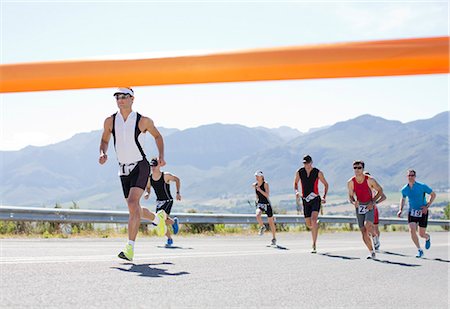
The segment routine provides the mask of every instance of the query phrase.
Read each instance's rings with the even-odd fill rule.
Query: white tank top
[[[145,134],[140,131],[137,125],[137,113],[133,111],[128,116],[126,122],[123,118],[120,112],[117,112],[115,118],[113,132],[114,143],[118,161],[122,164],[128,164],[140,161],[143,159],[143,155],[140,151],[139,146],[144,145],[144,138]],[[138,141],[139,145],[136,142],[135,134],[138,134]]]

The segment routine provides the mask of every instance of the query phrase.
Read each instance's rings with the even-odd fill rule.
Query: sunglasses
[[[129,98],[131,96],[128,94],[119,94],[115,96],[116,98],[116,100]]]
[[[416,175],[411,174],[409,175],[407,176],[409,177],[415,177]]]
[[[364,167],[360,166],[355,166],[353,167],[356,171],[356,169],[361,169]]]

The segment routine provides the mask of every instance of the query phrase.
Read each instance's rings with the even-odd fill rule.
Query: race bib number
[[[267,204],[258,203],[257,206],[257,208],[259,208],[265,211],[267,211]]]
[[[318,195],[313,192],[311,192],[305,199],[306,202],[309,202],[318,196]]]
[[[420,210],[416,210],[412,209],[411,211],[410,209],[410,215],[413,217],[422,217],[422,211]]]
[[[156,203],[156,208],[158,209],[164,206],[164,204],[168,201],[162,200],[157,200]]]
[[[358,207],[358,214],[361,214],[362,215],[367,213],[368,212],[367,205],[361,204],[359,204]]]
[[[133,170],[137,165],[137,163],[123,164],[119,163],[119,170],[118,175],[121,176],[128,176]]]

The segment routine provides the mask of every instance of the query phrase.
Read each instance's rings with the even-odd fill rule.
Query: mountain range
[[[288,127],[273,129],[261,127],[251,128],[240,125],[222,124],[216,123],[183,130],[159,128],[165,139],[166,159],[168,164],[164,169],[177,174],[182,180],[182,190],[184,198],[194,200],[221,198],[253,194],[250,185],[254,180],[254,170],[261,169],[271,186],[271,194],[293,193],[292,185],[295,172],[301,165],[301,159],[304,154],[309,154],[313,157],[314,165],[324,172],[332,193],[342,193],[346,191],[346,182],[353,174],[352,163],[356,158],[366,161],[366,167],[387,191],[397,191],[406,181],[405,173],[408,168],[416,168],[418,181],[424,181],[436,190],[447,190],[449,186],[449,112],[445,111],[432,118],[405,123],[366,115],[303,133]],[[18,151],[0,151],[1,167],[0,192],[3,205],[40,206],[75,201],[87,208],[124,208],[114,149],[110,145],[108,162],[101,167],[98,163],[98,152],[101,130],[78,134],[63,142],[41,147],[29,146]],[[156,148],[151,137],[147,135],[144,147],[150,157],[156,154]]]

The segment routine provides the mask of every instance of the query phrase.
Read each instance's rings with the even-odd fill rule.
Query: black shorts
[[[257,208],[263,211],[263,213],[267,214],[267,217],[273,217],[273,212],[272,208],[270,204],[264,204],[258,203],[257,206]]]
[[[409,223],[413,222],[418,223],[419,227],[426,228],[428,223],[428,215],[429,211],[428,210],[427,214],[422,214],[422,216],[420,217],[415,217],[410,215],[412,214],[408,214],[408,223]]]
[[[131,171],[129,175],[125,176],[120,176],[120,178],[125,199],[128,198],[131,187],[137,187],[145,190],[150,172],[150,167],[149,163],[145,158],[137,163],[136,167]]]
[[[318,196],[312,200],[308,202],[305,201],[305,199],[302,199],[304,212],[304,217],[306,218],[310,218],[312,214],[313,211],[315,211],[319,212],[320,210],[321,204],[321,200],[320,196]]]
[[[156,212],[161,211],[159,210],[164,210],[168,215],[170,214],[173,203],[173,200],[157,200],[156,203]]]

